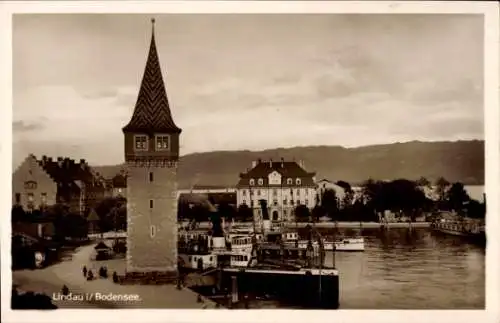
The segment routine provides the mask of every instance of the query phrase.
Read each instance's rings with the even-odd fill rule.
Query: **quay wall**
[[[318,228],[361,228],[378,228],[382,225],[377,222],[336,222],[319,222],[315,223],[299,222],[298,223],[292,222],[287,222],[284,226],[291,228],[297,227],[300,228],[306,227],[308,224],[312,226],[313,225]],[[391,222],[383,224],[387,227],[392,228],[405,228],[411,225],[407,222]],[[428,228],[431,226],[431,222],[412,222],[411,226],[415,228]],[[207,229],[211,227],[211,223],[207,222],[199,222],[199,228],[207,228]],[[243,224],[252,227],[252,222],[237,222],[236,225],[240,225]]]

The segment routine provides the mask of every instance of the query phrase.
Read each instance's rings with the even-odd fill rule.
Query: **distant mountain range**
[[[441,176],[451,182],[459,181],[467,185],[484,185],[485,168],[484,163],[484,141],[474,140],[470,141],[442,142],[422,142],[418,141],[351,148],[346,148],[338,146],[312,146],[274,149],[259,151],[218,151],[189,154],[181,157],[179,168],[179,188],[188,188],[194,185],[217,185],[232,186],[236,185],[240,173],[250,168],[253,160],[278,161],[282,158],[289,160],[303,161],[306,169],[317,173],[316,179],[326,178],[333,181],[344,180],[354,185],[359,184],[369,178],[384,180],[390,180],[400,178],[417,179],[423,176],[432,182]],[[119,172],[123,165],[94,166],[95,170],[99,172],[105,177],[110,178]]]

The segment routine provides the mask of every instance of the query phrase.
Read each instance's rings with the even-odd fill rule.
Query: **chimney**
[[[284,158],[281,158],[281,168],[284,168]]]
[[[252,161],[252,168],[255,168],[256,167],[258,162],[256,161]]]
[[[270,159],[269,162],[269,167],[272,168],[272,159]]]
[[[62,167],[63,163],[63,158],[61,157],[57,157],[57,162],[59,167]]]
[[[45,155],[42,156],[42,161],[45,161],[43,162],[47,161],[47,156]]]

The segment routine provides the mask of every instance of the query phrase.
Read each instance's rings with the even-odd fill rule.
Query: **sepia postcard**
[[[399,322],[402,317],[411,322],[499,322],[499,210],[499,32],[498,3],[478,2],[152,1],[132,2],[97,1],[15,2],[2,2],[2,100],[1,199],[4,216],[2,226],[2,322],[170,321],[174,322],[333,321]]]

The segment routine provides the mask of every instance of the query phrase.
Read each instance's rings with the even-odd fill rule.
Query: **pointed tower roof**
[[[149,52],[144,73],[134,111],[130,122],[123,128],[123,132],[138,132],[151,133],[155,132],[174,133],[180,133],[181,129],[176,126],[172,118],[162,74],[158,55],[155,42],[154,25],[155,20],[152,18],[152,34]]]

